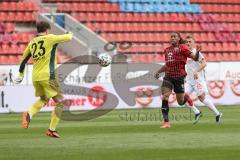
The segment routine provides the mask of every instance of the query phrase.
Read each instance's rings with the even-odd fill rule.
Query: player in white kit
[[[216,117],[216,122],[220,122],[220,121],[222,114],[216,108],[212,101],[206,97],[206,94],[208,94],[208,91],[207,86],[205,80],[204,73],[204,69],[206,66],[206,61],[201,53],[200,53],[199,57],[199,61],[192,61],[194,60],[188,58],[187,60],[186,69],[187,73],[185,87],[185,92],[189,94],[193,93],[194,91],[197,95],[199,100],[205,105],[212,111],[215,113]],[[187,36],[186,39],[186,44],[192,52],[193,53],[197,52],[196,51],[196,48],[194,48],[195,44],[194,38],[191,36]],[[198,122],[199,118],[203,115],[202,114],[193,104],[193,106],[189,106],[193,111],[195,114],[195,119],[194,124]]]

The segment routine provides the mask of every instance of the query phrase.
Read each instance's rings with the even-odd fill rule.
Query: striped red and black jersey
[[[165,67],[166,65],[165,72],[165,76],[170,77],[176,78],[177,77],[185,77],[187,74],[185,70],[185,67],[187,59],[190,56],[191,52],[187,46],[183,44],[180,44],[176,46],[171,46],[167,48],[164,50],[165,58]]]

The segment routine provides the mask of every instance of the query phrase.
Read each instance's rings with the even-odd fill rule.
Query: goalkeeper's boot
[[[29,128],[30,118],[30,116],[28,112],[23,112],[22,115],[22,125],[24,129],[25,127],[25,129]]]
[[[54,138],[60,138],[60,136],[57,131],[53,131],[49,129],[48,130],[46,133],[47,136]]]

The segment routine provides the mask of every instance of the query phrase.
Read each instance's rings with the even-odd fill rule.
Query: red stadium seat
[[[27,33],[23,33],[21,34],[22,38],[21,36],[22,40],[22,42],[25,42],[26,43],[30,41],[29,34]]]
[[[17,56],[11,55],[9,57],[9,63],[12,64],[17,64],[18,63]]]
[[[22,12],[17,12],[16,15],[16,21],[21,21],[19,22],[24,21],[28,19],[26,18],[24,13]]]
[[[240,53],[237,53],[237,59],[235,60],[240,61]]]
[[[8,44],[2,44],[2,53],[5,54],[9,53],[9,50],[10,48]]]
[[[16,14],[17,13],[11,12],[9,12],[8,15],[8,19],[6,20],[11,21],[16,21],[16,17],[17,19]]]
[[[240,43],[239,42],[236,44],[237,46],[239,52],[240,47]],[[240,40],[240,33],[238,37],[239,37]]]
[[[222,51],[223,48],[221,43],[215,43],[215,49],[214,47],[213,51]]]
[[[33,13],[31,13],[25,12],[24,17],[25,21],[29,22],[33,21],[33,15],[32,17]]]
[[[142,23],[142,31],[149,31],[153,32],[156,31],[154,25],[154,23],[147,23],[149,24]]]
[[[207,36],[205,40],[206,41],[207,40],[212,41],[216,41],[216,39],[214,35],[214,34],[209,32],[208,34],[207,32]]]
[[[148,62],[148,57],[147,59],[148,56],[144,54],[140,55],[139,56],[139,62],[143,62],[144,63]]]
[[[28,10],[28,7],[26,3],[20,2],[19,4],[18,2],[17,9],[17,10],[22,11]]]
[[[14,2],[10,2],[8,6],[9,6],[9,9],[8,10],[14,11],[18,9],[17,5],[18,4]]]
[[[106,10],[108,11],[112,11],[119,12],[120,10],[120,9],[119,5],[114,3],[110,4],[107,4],[106,2]]]
[[[60,12],[67,12],[69,7],[70,7],[69,4],[65,4],[65,5],[61,3],[57,3],[57,11]],[[72,8],[73,11],[77,11],[75,10]]]
[[[182,24],[181,27],[180,31],[186,31],[190,32],[193,31],[198,31],[195,29],[198,29],[194,27],[192,23],[188,23],[184,24],[185,23],[179,23]]]
[[[193,23],[193,27],[192,25],[193,29],[193,31],[201,31],[201,29],[198,23]]]
[[[238,49],[237,46],[235,42],[231,42],[233,43],[229,43],[229,49],[232,51],[239,51],[239,47]]]
[[[2,2],[0,6],[1,6],[0,9],[0,10],[5,11],[9,11],[10,9],[9,3],[7,2]]]
[[[164,12],[162,21],[165,22],[171,22],[171,18],[169,14],[165,13]]]
[[[81,3],[81,5],[80,5],[76,3],[69,4],[70,6],[69,7],[74,11],[84,11],[87,7],[85,3]]]
[[[95,11],[93,12],[101,11],[101,9],[104,10],[106,9],[102,7],[104,6],[98,6],[98,7],[93,3],[88,3],[88,9],[86,8],[84,8],[88,10],[89,11],[93,11],[91,12]]]
[[[0,55],[0,64],[9,64],[9,60],[8,56],[2,55]]]
[[[219,12],[220,8],[222,8],[221,5],[217,5],[215,4],[213,5],[208,5],[209,11],[215,12]],[[222,10],[223,11],[226,9]]]
[[[27,7],[29,11],[37,11],[38,9],[38,7],[36,3],[34,2],[28,2]]]
[[[111,19],[112,22],[122,22],[123,20],[123,13],[115,14],[117,13],[105,13],[107,14],[103,17],[107,17],[105,18],[110,17],[112,18],[108,18]],[[123,21],[128,22],[128,18],[125,14],[125,20]]]
[[[109,36],[108,40],[109,38],[109,41],[113,42],[111,41],[118,41],[116,42],[120,41],[120,37],[123,37],[122,34],[118,33],[110,33],[105,35]]]
[[[12,23],[6,23],[5,28],[6,26],[6,31],[9,32],[11,32],[15,30],[14,28],[14,24]]]
[[[101,16],[104,16],[100,13],[94,13],[96,14],[89,13],[88,16],[88,20],[91,21],[96,21],[101,22],[107,20]]]
[[[213,60],[216,61],[222,61],[223,57],[223,54],[219,53],[212,53],[212,54],[214,58]]]
[[[142,18],[143,15],[141,14],[131,13],[133,14],[129,13],[129,15],[128,13],[129,17],[128,21],[130,22],[135,21],[136,22],[140,22],[144,21]],[[146,17],[144,18],[147,18],[149,16],[145,14],[145,16],[148,16]],[[130,18],[131,16],[131,20]]]
[[[155,62],[156,61],[155,58],[156,56],[153,54],[149,54],[148,56],[148,60],[146,61],[151,62]]]
[[[157,54],[156,57],[156,61],[159,62],[164,62],[165,61],[164,54]]]
[[[0,12],[0,21],[6,21],[8,18],[7,12]]]
[[[215,50],[215,46],[214,43],[209,43],[208,42],[207,47],[203,47],[204,52],[205,50],[208,51],[214,51]]]
[[[225,52],[229,51],[229,43],[225,42],[223,42],[222,45],[222,51],[227,51]]]
[[[11,44],[11,52],[9,53],[18,54],[19,53],[19,49],[17,44]]]
[[[131,61],[134,62],[138,62],[139,60],[139,56],[137,55],[132,55],[131,57]]]
[[[14,35],[16,41],[18,42],[22,42],[22,33],[19,32]]]
[[[74,13],[69,14],[74,18],[80,21],[80,17],[79,19],[80,15],[79,14],[74,12]]]
[[[237,54],[238,53],[231,53],[229,54],[230,58],[231,61],[236,61],[238,59]]]
[[[16,55],[16,60],[17,58],[18,64],[19,64],[22,58],[22,55]]]
[[[20,44],[19,47],[19,52],[22,53],[23,53],[26,48],[26,45],[24,44]]]
[[[207,56],[208,61],[217,61],[215,54],[211,53],[208,53]]]
[[[86,21],[88,18],[88,14],[86,13],[79,13],[79,19],[77,20],[82,21]]]

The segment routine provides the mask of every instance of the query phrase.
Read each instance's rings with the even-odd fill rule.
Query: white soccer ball
[[[99,62],[98,62],[101,66],[105,67],[109,65],[111,63],[112,59],[110,55],[106,53],[102,53],[98,55],[98,58]]]

